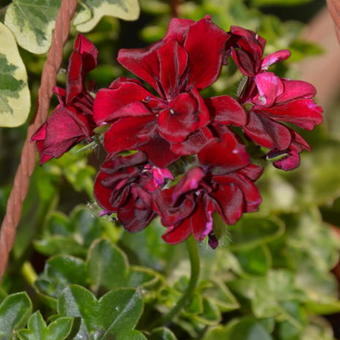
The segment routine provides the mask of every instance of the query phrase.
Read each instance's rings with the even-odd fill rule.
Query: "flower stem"
[[[193,295],[199,279],[200,267],[200,261],[198,249],[197,242],[192,236],[186,240],[186,245],[189,256],[191,271],[190,280],[188,285],[184,293],[175,306],[166,314],[160,318],[156,324],[166,325],[171,322],[174,317],[186,306],[189,304],[192,299]]]

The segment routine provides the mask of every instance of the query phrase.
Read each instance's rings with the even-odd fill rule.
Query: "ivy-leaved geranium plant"
[[[314,102],[315,88],[307,82],[282,78],[270,71],[270,66],[289,57],[290,51],[283,50],[264,56],[265,40],[254,32],[234,25],[228,33],[221,29],[208,16],[198,21],[183,19],[171,19],[167,32],[162,40],[145,49],[123,49],[119,51],[117,62],[139,78],[121,77],[112,81],[111,85],[94,93],[94,86],[86,84],[86,74],[96,67],[98,50],[82,34],[77,37],[69,63],[66,89],[56,88],[59,104],[47,121],[33,136],[39,150],[41,163],[60,156],[79,142],[100,141],[107,154],[96,178],[94,192],[103,215],[114,215],[122,226],[130,232],[140,231],[147,227],[155,217],[159,215],[165,231],[162,239],[171,244],[182,242],[192,235],[198,242],[208,238],[209,244],[214,249],[218,245],[213,216],[217,212],[227,225],[235,224],[244,213],[257,211],[261,203],[261,195],[255,183],[263,171],[262,160],[273,160],[273,166],[283,170],[292,170],[299,166],[301,150],[311,150],[308,144],[299,133],[294,130],[294,126],[309,130],[322,122],[322,109]],[[228,94],[207,98],[201,93],[217,80],[223,67],[228,67],[233,61],[243,75],[237,96]],[[261,157],[248,151],[255,146],[261,150]]]

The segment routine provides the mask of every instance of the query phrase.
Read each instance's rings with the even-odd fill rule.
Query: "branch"
[[[327,0],[328,9],[335,24],[336,28],[336,34],[339,42],[340,44],[340,1],[338,0]]]
[[[12,190],[8,199],[6,213],[0,229],[0,279],[2,279],[7,266],[9,255],[14,243],[16,234],[16,230],[20,220],[22,207],[28,191],[30,179],[35,167],[36,161],[36,156],[35,145],[30,141],[33,134],[47,118],[50,101],[56,81],[56,76],[61,64],[63,56],[63,47],[69,35],[71,21],[74,15],[77,5],[77,0],[62,0],[61,5],[57,17],[52,42],[43,70],[41,78],[41,83],[38,94],[38,109],[34,121],[30,124],[21,155],[20,163],[16,173]]]

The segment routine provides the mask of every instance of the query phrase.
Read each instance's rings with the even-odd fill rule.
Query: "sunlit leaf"
[[[60,0],[13,0],[6,12],[5,23],[15,35],[19,45],[23,48],[33,53],[39,54],[47,52],[50,46],[52,34],[58,9],[60,5]]]
[[[22,292],[23,293],[16,293],[8,296],[4,299],[0,305],[0,340],[10,339],[12,335],[14,330],[21,326],[24,321],[28,318],[31,313],[32,308],[32,304],[27,294]]]
[[[77,30],[81,32],[87,32],[93,29],[97,24],[103,16],[107,15],[126,20],[136,20],[139,15],[139,7],[138,0],[83,0],[84,4],[92,11],[92,15],[91,19],[80,24],[76,25]]]
[[[82,334],[88,335],[96,333],[102,335],[99,339],[104,339],[108,335],[116,335],[133,329],[136,325],[141,315],[143,308],[143,302],[139,291],[127,288],[111,290],[98,300],[95,297],[91,292],[80,286],[76,285],[72,285],[65,289],[59,300],[58,310],[59,314],[69,316],[81,318],[82,326],[80,332],[86,332]]]
[[[0,126],[5,127],[15,127],[23,124],[26,120],[30,111],[30,93],[28,88],[26,68],[19,54],[17,46],[14,37],[8,28],[0,22]]]
[[[73,319],[68,317],[62,317],[57,319],[47,326],[40,312],[35,312],[31,317],[28,322],[28,328],[19,331],[18,335],[20,340],[63,340],[67,338],[71,331],[73,322]]]

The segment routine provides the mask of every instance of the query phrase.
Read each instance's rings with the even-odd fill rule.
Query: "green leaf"
[[[192,316],[193,319],[198,321],[201,323],[208,325],[214,325],[218,323],[221,319],[221,315],[220,311],[216,305],[211,301],[204,297],[203,300],[203,311],[201,314]]]
[[[131,330],[135,327],[142,313],[143,307],[143,302],[138,290],[126,288],[112,290],[98,300],[95,297],[91,292],[80,286],[76,285],[72,285],[65,289],[58,302],[58,308],[59,314],[74,317],[80,317],[82,322],[81,331],[84,331],[86,335],[97,334],[102,334],[97,339],[105,340],[107,335],[114,335]]]
[[[229,327],[217,326],[216,327],[212,327],[208,329],[208,330],[205,334],[202,340],[215,340],[219,339],[224,340],[229,340],[230,329]]]
[[[292,272],[285,270],[270,270],[265,277],[255,277],[251,278],[237,279],[229,283],[229,286],[239,295],[247,299],[251,305],[254,315],[259,318],[281,317],[281,320],[288,319],[292,319],[287,313],[282,306],[282,303],[286,301],[300,301],[305,299],[305,294],[294,285],[294,277]]]
[[[228,339],[233,340],[272,340],[272,338],[263,326],[253,318],[244,318],[237,323],[231,328],[230,333]]]
[[[256,6],[276,6],[274,5],[283,6],[292,6],[302,4],[303,4],[313,1],[311,0],[252,0],[252,4]]]
[[[160,281],[161,279],[161,275],[151,269],[143,267],[136,266],[132,266],[131,268],[130,266],[130,272],[128,278],[127,286],[136,288],[141,286],[141,287],[150,289],[154,289],[156,284],[157,285]]]
[[[20,330],[18,334],[20,340],[64,340],[70,334],[72,327],[73,323],[73,319],[68,317],[62,317],[57,319],[51,323],[48,327],[42,317],[41,313],[38,311],[32,315],[28,322],[28,329]]]
[[[212,302],[217,306],[218,306],[221,311],[226,312],[238,309],[240,305],[234,296],[223,281],[217,279],[209,281],[209,285],[204,291],[204,295]]]
[[[49,259],[46,264],[43,273],[36,282],[35,284],[40,290],[49,295],[54,297],[58,297],[66,286],[70,284],[74,284],[85,285],[87,275],[86,266],[83,260],[71,256],[65,255],[59,255]]]
[[[126,20],[136,20],[139,15],[139,9],[138,0],[83,0],[84,4],[92,10],[92,18],[85,22],[76,25],[77,30],[81,32],[87,32],[93,29],[97,24],[103,16],[107,15]]]
[[[30,111],[30,93],[28,88],[26,68],[20,56],[14,37],[8,28],[0,22],[0,126],[5,127],[15,127],[23,124],[26,120]]]
[[[140,332],[135,330],[131,330],[126,332],[120,333],[113,339],[117,340],[149,340]]]
[[[117,247],[107,240],[102,239],[94,242],[90,249],[87,261],[89,279],[96,292],[101,287],[107,288],[109,289],[117,287],[124,287],[127,281],[129,272],[129,264],[126,255]]]
[[[58,9],[60,5],[60,0],[13,0],[6,11],[5,24],[9,27],[16,37],[18,44],[23,48],[33,53],[39,54],[46,53],[50,47],[52,34]]]
[[[259,217],[257,216],[243,216],[237,224],[232,226],[228,227],[230,242],[230,247],[232,250],[243,249],[258,246],[262,244],[267,243],[279,237],[283,234],[284,230],[284,225],[279,219]]]
[[[318,302],[314,301],[310,301],[306,303],[306,309],[311,312],[315,314],[325,315],[339,313],[340,311],[340,301],[338,300],[325,300],[327,301]]]
[[[268,249],[265,245],[248,249],[242,249],[235,252],[236,257],[241,265],[243,271],[248,274],[255,275],[265,275],[270,268],[271,264],[271,255]]]
[[[149,339],[150,340],[175,340],[177,339],[175,335],[172,331],[167,328],[163,327],[159,327],[161,328],[154,329],[151,333]]]
[[[2,302],[0,306],[0,340],[7,340],[11,338],[13,331],[19,327],[24,323],[31,313],[32,309],[32,305],[31,301],[26,293],[20,292],[7,296]]]

